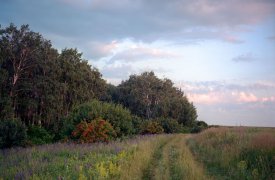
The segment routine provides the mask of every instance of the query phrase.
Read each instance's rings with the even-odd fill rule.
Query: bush
[[[116,135],[115,131],[110,123],[102,119],[98,118],[88,123],[85,121],[80,122],[76,127],[74,131],[72,132],[72,136],[76,139],[81,143],[85,143],[102,142],[107,142],[114,138]]]
[[[208,128],[207,122],[206,124],[204,121],[195,121],[193,127],[191,129],[191,133],[198,133],[207,128]]]
[[[146,120],[143,119],[137,116],[133,116],[132,119],[134,132],[132,133],[137,134],[141,134],[143,130],[143,126]]]
[[[8,119],[6,120],[0,121],[0,148],[8,148],[14,146],[21,146],[25,145],[27,134],[26,132],[27,130],[25,126],[20,120],[16,119]]]
[[[75,108],[74,109],[70,115],[64,123],[64,128],[61,132],[70,133],[66,135],[69,135],[73,130],[73,128],[83,120],[87,120],[88,122],[94,119],[98,118],[102,118],[108,120],[108,121],[113,127],[118,137],[125,136],[132,134],[134,130],[133,128],[132,117],[130,111],[124,108],[120,105],[118,105],[111,103],[107,103],[96,100],[92,100],[94,101],[80,105]]]
[[[177,120],[169,118],[160,118],[162,119],[158,119],[157,121],[163,128],[165,133],[178,133],[183,131],[183,127],[181,123],[180,125]]]
[[[160,134],[164,132],[164,130],[160,124],[156,121],[149,120],[147,121],[146,121],[143,123],[142,134]]]
[[[38,145],[45,144],[53,142],[53,139],[54,135],[51,135],[47,130],[42,127],[36,126],[30,126],[28,129],[27,133],[28,135],[28,139],[32,145]]]

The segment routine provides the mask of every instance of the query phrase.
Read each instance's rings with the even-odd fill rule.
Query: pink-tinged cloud
[[[265,97],[256,96],[255,94],[248,92],[231,92],[227,91],[229,92],[211,92],[200,94],[202,93],[187,93],[187,98],[188,96],[189,100],[197,104],[213,105],[214,104],[223,104],[227,103],[234,104],[255,103],[275,102],[275,96]]]
[[[265,97],[260,100],[263,102],[275,102],[275,96],[270,96],[272,97]]]
[[[256,102],[261,100],[255,96],[255,95],[251,93],[240,92],[236,94],[238,95],[236,96],[237,98],[236,100],[241,103],[252,102]]]
[[[275,84],[272,82],[261,82],[250,84],[242,85],[234,84],[223,82],[198,82],[194,83],[188,82],[182,82],[177,85],[179,86],[186,94],[190,101],[194,102],[196,104],[208,105],[231,104],[262,104],[271,102],[275,102]]]
[[[190,101],[195,103],[202,104],[209,104],[207,105],[220,103],[224,100],[223,99],[222,95],[217,93],[211,92],[210,93],[202,94],[197,94],[187,93],[187,96]]]

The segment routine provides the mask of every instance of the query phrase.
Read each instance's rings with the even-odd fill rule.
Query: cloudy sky
[[[60,50],[64,48],[78,48],[89,62],[100,70],[107,81],[114,84],[119,84],[122,80],[127,79],[130,74],[152,70],[161,78],[170,78],[175,82],[175,86],[181,88],[198,109],[199,119],[211,124],[230,125],[275,126],[275,0],[269,0],[121,0],[49,0],[45,1],[29,0],[0,0],[0,24],[4,27],[12,22],[16,25],[29,24],[31,29],[40,33],[46,38],[52,41],[53,46]]]

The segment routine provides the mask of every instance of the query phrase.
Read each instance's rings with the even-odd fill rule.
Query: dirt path
[[[194,159],[192,154],[186,145],[186,140],[188,137],[188,135],[177,134],[179,135],[173,135],[170,137],[168,137],[160,143],[158,147],[155,149],[152,157],[147,167],[143,173],[142,179],[147,180],[155,180],[153,179],[160,180],[158,179],[165,180],[169,179],[174,180],[181,180],[186,179],[190,180],[194,179],[210,179],[205,176],[204,171],[200,166]]]

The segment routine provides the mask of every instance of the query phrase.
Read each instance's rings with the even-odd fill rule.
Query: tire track
[[[150,162],[148,166],[143,173],[142,179],[145,180],[160,179],[155,177],[159,174],[156,173],[157,169],[158,168],[164,164],[166,164],[163,161],[163,150],[164,148],[173,137],[169,137],[161,143],[155,151]]]
[[[185,180],[183,179],[193,180],[208,179],[210,178],[205,176],[204,169],[195,161],[193,156],[186,144],[186,139],[190,136],[182,134],[176,134],[172,135],[169,135],[169,137],[161,142],[160,144],[155,150],[149,163],[147,168],[143,172],[142,179],[145,180]]]

